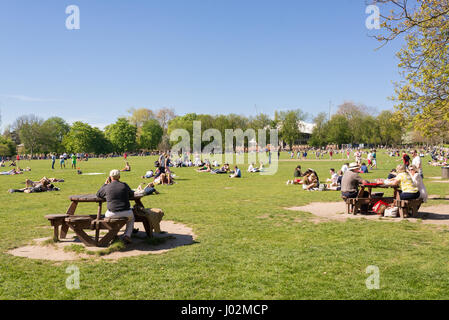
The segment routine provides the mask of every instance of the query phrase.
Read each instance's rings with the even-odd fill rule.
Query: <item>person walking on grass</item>
[[[107,203],[107,210],[105,214],[106,218],[117,217],[124,217],[128,218],[125,231],[123,238],[123,241],[127,244],[131,243],[131,237],[135,221],[134,214],[131,208],[129,200],[134,197],[134,191],[125,183],[120,181],[120,171],[113,169],[110,173],[108,178],[103,186],[97,191],[97,197],[105,199]]]
[[[54,166],[55,164],[56,158],[55,154],[51,154],[52,166],[52,170],[54,170]]]

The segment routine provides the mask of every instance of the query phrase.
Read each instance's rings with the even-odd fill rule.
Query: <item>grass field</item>
[[[122,259],[117,262],[86,260],[59,263],[15,257],[5,253],[10,249],[30,243],[33,239],[52,236],[52,230],[44,227],[49,225],[44,215],[52,213],[64,213],[68,207],[70,195],[96,192],[107,176],[80,176],[70,169],[50,169],[50,161],[23,161],[21,167],[31,166],[32,171],[17,176],[0,176],[0,299],[419,299],[449,299],[449,228],[445,226],[432,226],[409,222],[390,223],[362,220],[339,222],[313,223],[311,214],[285,210],[284,207],[297,206],[319,201],[340,201],[340,192],[304,192],[301,187],[284,184],[292,177],[293,169],[299,162],[304,169],[310,167],[316,169],[322,181],[329,177],[329,167],[339,169],[344,161],[287,161],[287,154],[282,154],[278,174],[271,176],[251,175],[242,170],[243,179],[230,179],[226,176],[195,172],[192,168],[173,169],[178,177],[176,186],[159,186],[160,195],[146,197],[143,201],[146,207],[158,207],[165,211],[164,219],[182,223],[192,228],[197,236],[197,243],[175,249],[162,255],[148,255]],[[39,179],[43,176],[64,178],[67,182],[58,184],[62,191],[37,194],[7,193],[9,188],[22,188],[26,178]],[[154,157],[134,157],[129,160],[134,171],[122,174],[122,180],[134,188],[144,181],[139,177],[153,167]],[[124,167],[123,158],[105,160],[95,159],[80,163],[83,172],[108,172],[112,169]],[[449,184],[433,182],[429,177],[441,175],[441,169],[424,166],[425,181],[429,194],[449,195]],[[379,169],[365,175],[366,179],[386,178],[390,169],[396,166],[398,158],[390,158],[379,151],[378,156]],[[66,268],[73,264],[80,268],[80,290],[66,290]],[[367,277],[366,268],[371,265],[378,266],[380,271],[380,290],[368,290],[365,284]],[[96,208],[90,204],[77,209],[83,214],[95,214]],[[448,203],[448,200],[430,200],[430,204]]]

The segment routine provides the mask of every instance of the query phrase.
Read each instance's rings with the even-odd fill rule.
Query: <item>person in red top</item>
[[[403,162],[406,168],[408,168],[408,167],[410,164],[410,158],[406,152],[404,150],[403,157],[402,155]]]
[[[125,151],[124,156],[125,161],[127,158],[127,153]]]

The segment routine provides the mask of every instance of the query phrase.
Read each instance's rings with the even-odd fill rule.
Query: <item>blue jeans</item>
[[[419,191],[416,193],[408,193],[402,192],[400,195],[400,199],[403,200],[411,200],[418,199],[420,197],[420,193]]]

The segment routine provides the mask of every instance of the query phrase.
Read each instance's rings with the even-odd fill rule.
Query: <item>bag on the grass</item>
[[[372,209],[376,214],[381,215],[384,213],[388,205],[388,204],[381,200],[380,200],[376,202]]]
[[[397,207],[388,207],[390,208],[386,208],[384,213],[384,217],[397,217],[399,213],[399,208]]]
[[[318,190],[321,191],[325,191],[326,189],[326,184],[320,184]]]

